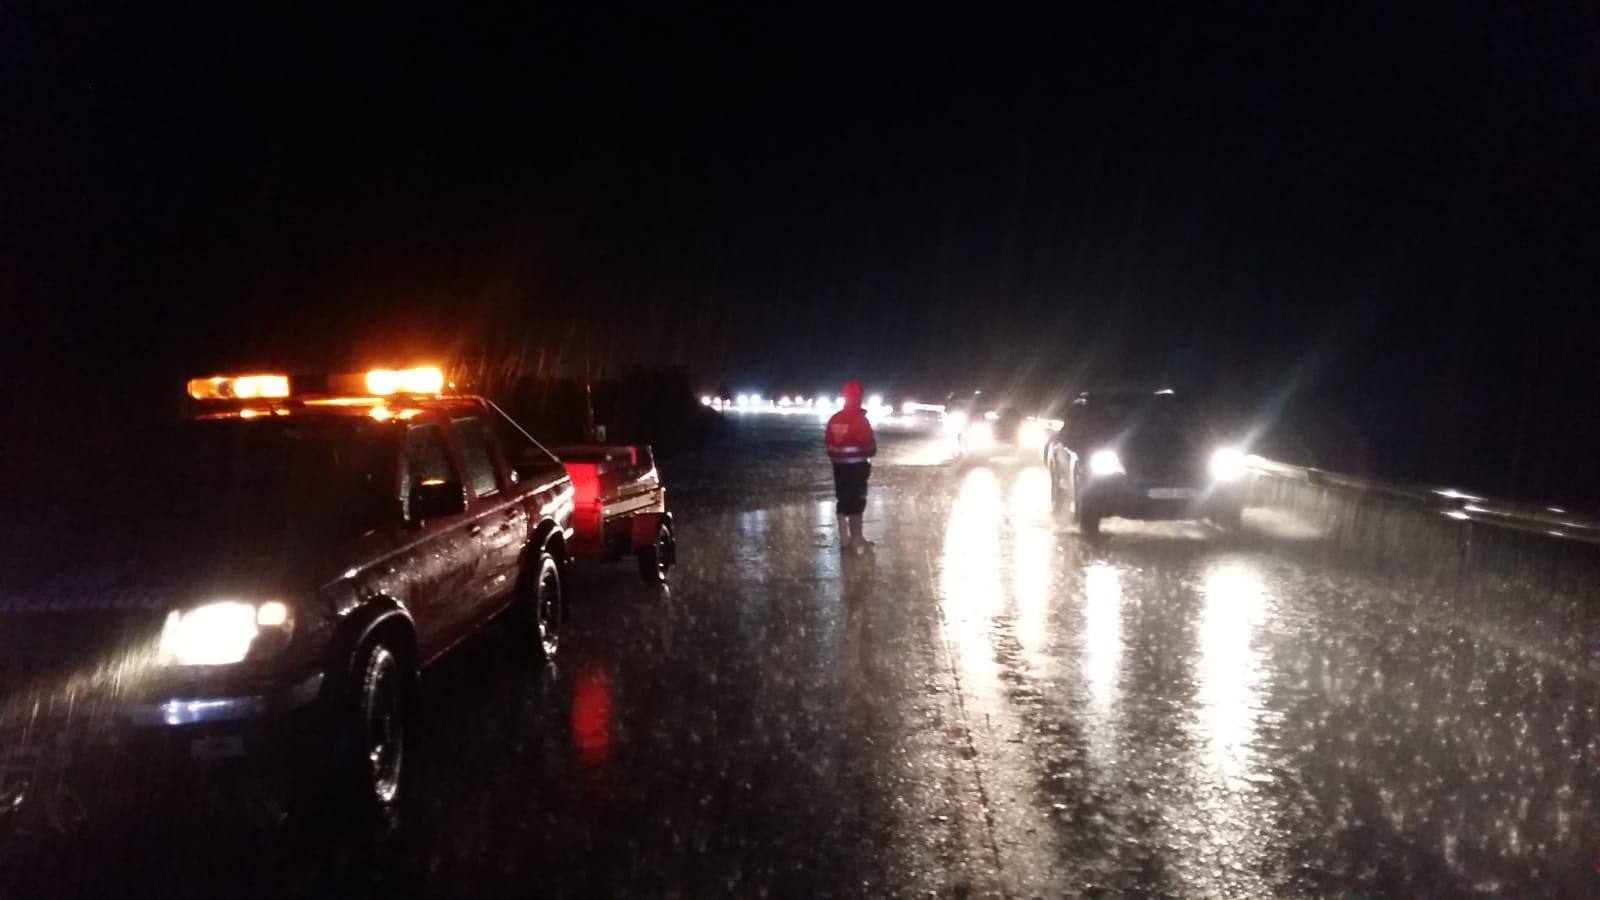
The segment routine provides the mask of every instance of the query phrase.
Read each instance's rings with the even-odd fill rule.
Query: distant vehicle
[[[608,445],[559,446],[551,449],[561,460],[575,488],[573,534],[567,545],[574,556],[611,560],[633,555],[642,579],[649,584],[664,584],[677,556],[672,517],[666,506],[666,489],[661,483],[650,446]]]
[[[1047,436],[1047,425],[1036,418],[1026,415],[1016,406],[985,395],[980,391],[970,394],[952,395],[947,400],[944,415],[945,432],[954,442],[956,456],[964,462],[974,462],[997,457],[1009,457],[1027,461],[1037,460]]]
[[[1153,392],[1088,392],[1075,399],[1065,415],[1063,428],[1049,436],[1044,454],[1049,472],[1052,509],[1064,513],[1069,510],[1084,534],[1096,534],[1103,519],[1114,517],[1133,519],[1207,519],[1222,528],[1233,529],[1240,525],[1246,459],[1241,449],[1221,439],[1189,401],[1170,391]]]
[[[0,742],[0,794],[8,811],[73,797],[84,777],[99,785],[137,779],[106,777],[100,766],[74,766],[68,752],[109,746],[116,766],[137,761],[136,772],[227,766],[266,776],[280,787],[315,784],[354,808],[382,816],[397,805],[409,770],[419,671],[504,610],[515,610],[529,659],[550,660],[558,652],[573,515],[573,484],[559,462],[484,398],[447,395],[437,368],[322,378],[309,390],[281,375],[192,379],[192,414],[117,445],[118,489],[91,497],[89,527],[23,584],[10,572],[0,594]]]

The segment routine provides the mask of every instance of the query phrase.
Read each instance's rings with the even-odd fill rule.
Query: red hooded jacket
[[[829,419],[825,434],[828,455],[834,463],[865,463],[876,454],[875,435],[862,405],[862,385],[854,380],[845,383],[843,389],[844,407]]]

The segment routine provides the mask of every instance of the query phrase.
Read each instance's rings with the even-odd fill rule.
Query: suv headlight
[[[1125,469],[1120,457],[1114,450],[1104,449],[1094,452],[1089,458],[1089,471],[1092,476],[1108,476],[1124,474]]]
[[[159,659],[164,666],[226,665],[241,662],[249,656],[258,639],[263,641],[256,655],[269,654],[283,648],[292,632],[293,622],[289,606],[281,601],[268,601],[257,604],[238,601],[219,601],[184,610],[172,610],[165,620],[160,640]]]
[[[1215,450],[1210,459],[1209,468],[1212,479],[1219,482],[1231,482],[1239,479],[1246,473],[1247,467],[1246,456],[1241,450],[1235,447],[1225,447]]]

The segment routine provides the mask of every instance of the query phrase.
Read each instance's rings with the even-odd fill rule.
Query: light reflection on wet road
[[[683,563],[669,597],[638,587],[626,566],[581,575],[576,586],[588,602],[577,613],[560,675],[549,679],[516,662],[516,638],[498,628],[428,674],[428,779],[399,834],[327,852],[324,835],[268,852],[223,845],[193,877],[200,886],[242,870],[277,894],[641,896],[1210,896],[1534,894],[1592,895],[1600,876],[1596,675],[1581,662],[1522,652],[1441,620],[1401,587],[1322,567],[1293,548],[1311,539],[1305,525],[1252,509],[1249,535],[1225,536],[1203,525],[1108,523],[1104,540],[1088,543],[1050,513],[1043,471],[1030,465],[930,466],[922,437],[886,435],[866,520],[876,554],[840,558],[815,422],[737,419],[728,444],[666,469],[679,511]]]

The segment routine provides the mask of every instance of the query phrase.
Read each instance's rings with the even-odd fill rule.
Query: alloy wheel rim
[[[554,656],[559,645],[559,601],[560,589],[555,570],[551,567],[546,569],[541,575],[538,592],[537,605],[537,621],[538,635],[542,650],[547,659]]]
[[[392,655],[387,649],[379,647],[374,653],[367,681],[367,739],[368,757],[374,794],[383,803],[391,802],[398,793],[404,750],[404,727],[398,668]]]

